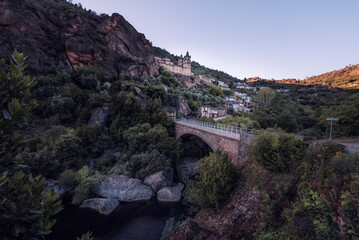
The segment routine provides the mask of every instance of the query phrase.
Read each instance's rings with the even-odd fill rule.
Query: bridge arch
[[[195,136],[199,138],[209,146],[212,150],[213,151],[217,150],[219,147],[215,144],[204,134],[203,134],[200,132],[192,133],[194,132],[182,132],[175,137],[178,139],[185,137],[183,136],[190,135]]]

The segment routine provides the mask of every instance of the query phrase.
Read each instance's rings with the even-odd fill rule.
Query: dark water
[[[159,240],[166,222],[169,218],[174,217],[178,219],[184,212],[184,206],[180,203],[160,203],[154,198],[149,201],[132,203],[121,203],[117,209],[108,216],[102,215],[93,210],[80,208],[71,206],[67,206],[63,211],[56,215],[57,222],[53,228],[53,232],[45,239],[52,240],[73,240],[90,230],[95,240]]]

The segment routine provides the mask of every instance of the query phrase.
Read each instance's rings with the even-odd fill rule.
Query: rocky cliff
[[[70,71],[80,66],[88,67],[92,66],[97,67],[100,72],[108,77],[123,73],[151,75],[156,72],[154,58],[151,52],[151,43],[120,15],[115,13],[111,16],[103,15],[99,16],[91,11],[62,0],[0,0],[0,58],[7,57],[16,49],[28,55],[28,62],[31,70],[36,73],[43,73],[54,67],[61,65]]]

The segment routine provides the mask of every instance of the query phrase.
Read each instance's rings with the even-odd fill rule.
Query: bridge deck
[[[238,140],[240,139],[240,131],[236,131],[234,126],[230,129],[227,125],[227,129],[221,126],[216,127],[210,123],[206,122],[202,122],[193,120],[187,120],[189,119],[183,120],[184,119],[180,120],[176,120],[176,123],[179,124],[201,130],[216,134],[221,136]]]
[[[191,119],[187,119],[181,118],[183,119],[175,120],[176,123],[184,125],[190,127],[203,130],[212,133],[226,137],[232,138],[238,140],[240,139],[240,135],[243,134],[251,134],[255,135],[266,134],[279,134],[279,132],[269,132],[261,130],[242,128],[226,125],[216,123],[206,122]],[[303,140],[303,136],[286,133],[282,133],[282,134],[286,134],[295,136],[295,137]]]

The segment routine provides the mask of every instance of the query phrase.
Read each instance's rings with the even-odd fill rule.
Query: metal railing
[[[209,131],[217,134],[222,135],[229,137],[236,138],[236,139],[240,137],[240,134],[246,133],[247,134],[259,135],[264,134],[284,134],[296,137],[303,140],[304,136],[292,134],[291,133],[275,132],[271,132],[267,131],[248,128],[244,128],[227,125],[217,123],[198,121],[199,120],[182,118],[180,119],[176,119],[175,122],[192,127],[205,130],[205,131]]]
[[[181,119],[177,119],[176,122],[186,125],[205,130],[223,135],[228,136],[235,137],[239,137],[240,134],[243,133],[258,135],[261,134],[277,134],[277,132],[268,132],[260,130],[253,129],[247,128],[242,128],[234,126],[226,125],[218,123],[206,122],[196,120],[192,119],[187,119],[183,118]]]

